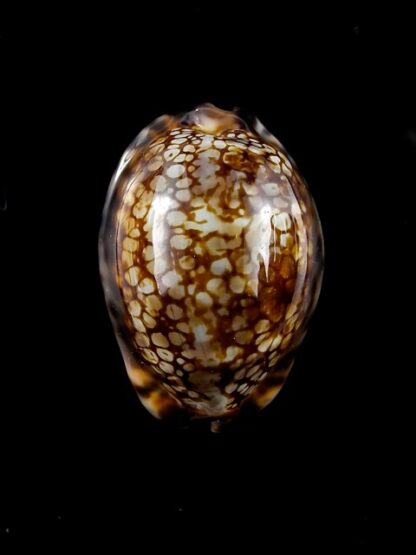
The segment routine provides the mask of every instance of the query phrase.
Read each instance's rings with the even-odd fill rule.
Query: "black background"
[[[410,339],[405,317],[410,309],[410,221],[416,140],[411,69],[413,29],[399,21],[364,22],[354,13],[283,12],[280,5],[181,4],[166,7],[159,4],[134,11],[103,9],[94,14],[32,11],[5,17],[1,37],[3,70],[4,162],[1,172],[7,195],[0,218],[7,225],[4,297],[8,305],[4,351],[11,350],[2,374],[2,461],[0,541],[25,537],[54,543],[57,552],[70,540],[132,539],[139,550],[149,541],[154,549],[240,549],[245,545],[261,552],[287,545],[323,546],[356,548],[402,537],[393,525],[399,508],[389,497],[400,489],[401,453],[410,405],[406,382],[409,369],[404,347]],[[207,101],[229,110],[237,105],[254,114],[282,141],[306,177],[322,218],[326,250],[326,269],[320,303],[286,386],[273,404],[256,417],[235,424],[222,435],[212,435],[202,423],[191,430],[176,430],[153,419],[137,400],[129,384],[106,311],[98,273],[97,236],[108,183],[125,147],[144,126],[163,113],[179,113]]]

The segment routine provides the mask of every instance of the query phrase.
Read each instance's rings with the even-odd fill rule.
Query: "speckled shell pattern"
[[[266,406],[279,392],[292,366],[295,351],[305,335],[307,323],[319,296],[323,266],[323,241],[317,211],[303,179],[282,145],[256,119],[249,125],[237,113],[220,110],[210,105],[204,105],[178,117],[162,116],[141,132],[124,154],[109,188],[100,235],[100,268],[107,304],[129,377],[144,406],[159,419],[181,411],[191,418],[227,419],[237,415],[243,405]]]

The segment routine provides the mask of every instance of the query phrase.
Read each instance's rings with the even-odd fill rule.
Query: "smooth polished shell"
[[[181,411],[192,417],[226,419],[237,414],[244,403],[266,406],[279,392],[292,365],[294,352],[304,337],[307,322],[319,295],[323,265],[321,228],[315,207],[304,181],[283,147],[256,119],[251,127],[235,113],[204,105],[186,114],[175,117],[163,116],[144,130],[124,154],[109,189],[100,236],[100,267],[106,299],[130,379],[145,407],[157,418]]]

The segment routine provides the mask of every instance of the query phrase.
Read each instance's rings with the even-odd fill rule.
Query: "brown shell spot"
[[[295,272],[295,263],[292,257],[288,256],[284,256],[281,262],[280,271],[281,276],[285,279],[290,279],[288,278],[294,277],[293,276]]]

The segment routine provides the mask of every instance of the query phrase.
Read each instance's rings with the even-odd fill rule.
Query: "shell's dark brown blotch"
[[[163,417],[173,412],[184,411],[195,417],[227,418],[237,414],[243,402],[251,402],[260,407],[267,405],[279,392],[292,365],[294,351],[304,337],[306,324],[319,295],[323,264],[321,230],[317,213],[304,181],[282,146],[258,121],[251,128],[236,114],[205,105],[177,118],[164,116],[142,131],[123,156],[109,189],[100,238],[100,259],[102,279],[108,304],[129,376],[143,403],[154,416]]]

